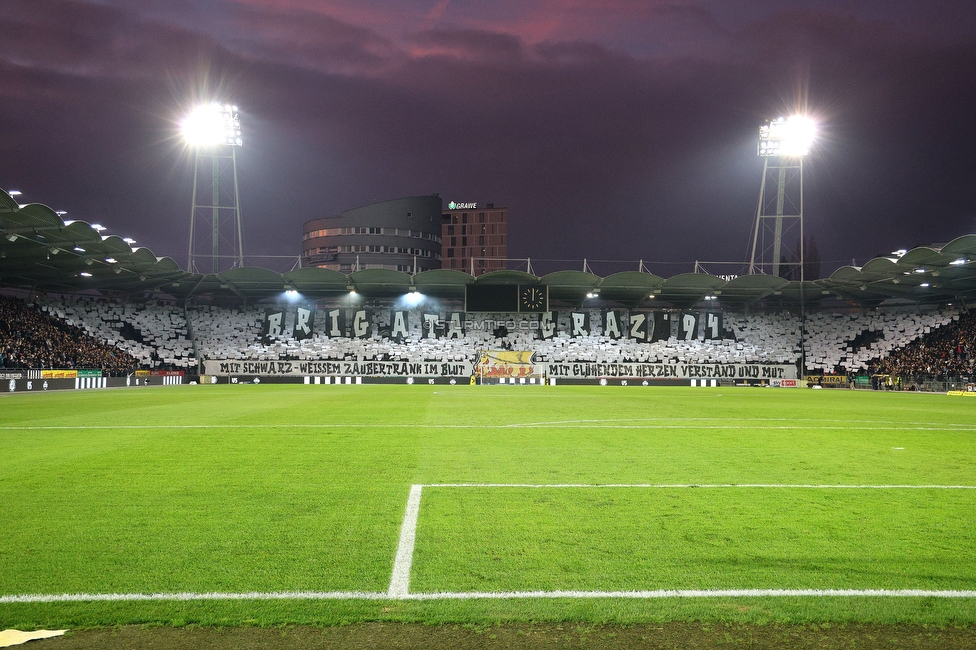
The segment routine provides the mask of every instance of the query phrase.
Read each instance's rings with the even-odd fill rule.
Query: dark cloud
[[[286,10],[272,13],[247,6],[231,13],[226,25],[234,34],[227,39],[230,47],[249,57],[307,67],[327,73],[352,74],[375,73],[389,68],[398,58],[398,49],[386,38],[369,29],[344,23],[329,16],[309,11]]]
[[[459,29],[447,30],[436,29],[420,32],[411,38],[411,43],[414,47],[413,56],[442,56],[479,61],[487,61],[517,63],[524,57],[524,47],[521,39],[512,35],[468,29]]]
[[[754,143],[761,122],[804,101],[824,119],[824,137],[807,165],[807,225],[824,257],[838,262],[976,231],[976,129],[969,118],[976,104],[974,39],[934,39],[909,24],[837,8],[821,10],[811,3],[782,11],[749,2],[747,16],[729,17],[721,4],[623,3],[609,7],[613,21],[594,25],[595,3],[507,5],[479,23],[470,5],[442,4],[395,35],[387,20],[374,26],[353,20],[359,10],[381,15],[383,4],[276,7],[263,2],[178,5],[172,2],[96,4],[79,0],[10,1],[0,21],[0,167],[0,185],[109,227],[184,263],[190,199],[190,163],[175,137],[175,121],[192,99],[214,96],[240,103],[246,136],[239,160],[248,251],[261,254],[298,255],[302,222],[378,200],[423,193],[510,206],[513,257],[679,261],[673,272],[689,270],[694,259],[745,259],[762,169]],[[525,31],[503,29],[524,14]]]

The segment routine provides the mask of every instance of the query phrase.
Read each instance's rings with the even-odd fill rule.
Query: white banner
[[[220,376],[269,376],[292,377],[315,376],[419,377],[426,378],[449,377],[470,377],[474,372],[474,364],[469,361],[438,362],[418,360],[404,361],[259,361],[209,360],[204,362],[204,374]],[[532,374],[559,378],[580,379],[618,378],[625,379],[755,379],[772,381],[797,379],[796,367],[792,365],[743,364],[591,363],[542,363],[534,363]]]
[[[535,373],[544,373],[549,377],[576,379],[599,378],[656,379],[690,379],[694,378],[725,379],[758,379],[777,380],[797,378],[797,367],[792,365],[742,364],[718,364],[614,363],[536,363]]]
[[[318,376],[418,377],[430,378],[443,377],[469,377],[473,372],[473,363],[466,361],[457,362],[407,361],[250,361],[228,360],[206,360],[204,364],[204,374],[220,376],[266,376],[289,377]]]

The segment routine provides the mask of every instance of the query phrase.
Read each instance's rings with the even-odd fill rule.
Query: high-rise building
[[[346,273],[369,268],[384,268],[412,273],[441,267],[441,227],[442,201],[438,194],[389,200],[346,211],[336,216],[317,219],[306,222],[303,228],[302,266],[326,268]]]
[[[506,268],[507,248],[507,207],[497,207],[491,203],[483,205],[476,203],[459,203],[452,201],[442,213],[442,267],[465,271],[476,276],[487,272]]]

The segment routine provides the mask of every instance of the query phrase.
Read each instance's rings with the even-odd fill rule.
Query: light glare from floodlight
[[[765,157],[773,156],[796,157],[804,156],[809,153],[816,134],[816,124],[814,120],[808,117],[800,115],[794,115],[788,118],[781,117],[760,128],[759,155]]]
[[[197,107],[181,122],[181,129],[185,140],[192,146],[198,147],[229,146],[242,146],[240,121],[236,106],[212,103]]]
[[[414,307],[422,303],[425,297],[423,294],[414,289],[403,296],[402,301],[405,306]]]

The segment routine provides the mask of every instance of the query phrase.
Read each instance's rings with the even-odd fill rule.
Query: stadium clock
[[[535,286],[521,286],[519,300],[520,311],[527,312],[538,312],[545,311],[547,306],[546,293],[541,287]]]

